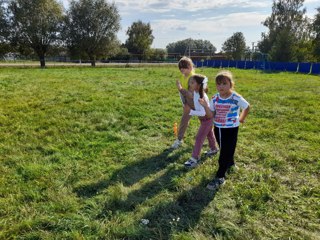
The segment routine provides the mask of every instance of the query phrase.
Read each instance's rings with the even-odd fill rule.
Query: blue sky
[[[211,41],[220,51],[223,42],[235,32],[240,31],[244,33],[248,46],[252,46],[252,42],[256,42],[260,40],[261,32],[267,31],[261,23],[271,14],[272,0],[262,0],[258,1],[242,0],[178,0],[145,0],[143,1],[118,0],[114,1],[118,8],[121,18],[121,29],[118,35],[119,39],[124,43],[127,37],[125,33],[132,22],[139,20],[146,22],[150,22],[155,37],[152,48],[165,48],[168,43],[191,37],[197,39],[203,39]],[[316,12],[315,8],[320,7],[320,0],[305,0],[305,6],[307,9],[307,15],[312,18]],[[69,0],[61,0],[67,9]]]

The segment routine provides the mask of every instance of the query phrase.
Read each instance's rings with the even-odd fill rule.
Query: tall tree
[[[317,61],[320,61],[320,7],[318,8],[317,9],[317,15],[316,13],[315,18],[313,24],[313,30],[315,34],[315,36],[313,42],[313,53]]]
[[[101,57],[105,55],[110,51],[110,47],[116,40],[116,34],[120,28],[120,16],[114,3],[109,3],[105,0],[80,0],[78,1],[72,0],[65,20],[65,27],[63,33],[63,37],[71,52],[76,52],[80,55],[84,53],[90,60],[93,67],[95,66],[97,57]]]
[[[127,31],[128,39],[126,40],[126,44],[125,44],[129,51],[131,53],[135,54],[139,54],[139,59],[144,58],[146,58],[147,53],[150,52],[150,49],[154,39],[154,37],[152,33],[153,32],[150,23],[143,23],[143,22],[139,20],[139,21],[135,22],[129,27]]]
[[[166,46],[168,53],[178,53],[181,55],[187,55],[187,52],[190,48],[190,51],[199,51],[211,55],[215,53],[217,49],[216,48],[209,40],[195,39],[188,38],[190,39],[186,39],[176,42],[170,43]]]
[[[8,23],[7,17],[6,10],[4,6],[4,0],[0,0],[0,56],[4,54],[9,51],[10,47],[7,39],[8,39],[9,28]]]
[[[225,41],[222,47],[222,50],[225,52],[229,59],[237,60],[241,60],[244,56],[247,49],[246,47],[246,43],[245,38],[242,32],[236,32],[229,38]]]
[[[4,6],[4,1],[2,0],[0,0],[0,42],[2,42],[7,38],[8,26],[7,21],[6,10]]]
[[[17,49],[21,49],[32,48],[39,58],[41,67],[45,67],[45,57],[49,47],[52,44],[59,39],[59,33],[61,29],[61,25],[63,18],[63,6],[54,0],[13,0],[9,2],[8,8],[10,15],[10,37],[11,43],[17,47]]]
[[[265,53],[269,53],[273,61],[292,61],[297,60],[297,49],[299,49],[296,44],[300,44],[305,41],[308,37],[308,28],[305,27],[308,25],[308,20],[305,15],[306,10],[303,6],[304,0],[274,0],[273,3],[271,16],[266,19],[263,23],[264,26],[268,28],[268,32],[262,34],[262,39],[258,46],[261,52]]]

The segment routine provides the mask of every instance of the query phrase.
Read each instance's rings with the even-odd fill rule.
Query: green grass
[[[172,130],[174,122],[179,122],[182,109],[174,82],[180,75],[175,67],[151,68],[85,68],[23,69],[5,68],[0,70],[0,239],[236,239],[320,239],[320,190],[319,183],[320,161],[320,109],[319,105],[320,87],[320,78],[315,76],[285,73],[263,73],[255,71],[233,70],[236,78],[236,90],[252,104],[252,110],[245,125],[241,126],[236,154],[239,171],[230,176],[221,190],[214,194],[204,188],[217,169],[217,158],[207,159],[196,169],[188,171],[181,165],[190,156],[196,132],[199,124],[196,118],[192,119],[183,148],[172,152],[168,150],[174,139]],[[209,90],[211,96],[215,92],[213,78],[218,69],[196,70],[210,77]],[[150,219],[149,225],[141,225],[141,219]]]

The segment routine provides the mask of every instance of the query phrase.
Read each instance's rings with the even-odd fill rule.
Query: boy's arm
[[[246,118],[249,113],[250,109],[250,105],[248,105],[248,107],[242,111],[240,117],[239,116],[239,121],[240,123],[244,123]]]

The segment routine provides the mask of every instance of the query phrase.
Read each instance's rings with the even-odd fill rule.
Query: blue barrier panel
[[[311,63],[299,63],[299,72],[302,73],[310,73],[311,67]]]
[[[269,62],[267,63],[269,68],[268,69],[268,70],[273,71],[275,71],[275,67],[276,63],[274,62]]]
[[[221,67],[224,68],[228,68],[229,66],[229,61],[227,60],[221,60]]]
[[[232,60],[230,60],[229,63],[229,68],[236,68],[237,66],[237,62]]]
[[[297,72],[298,68],[298,63],[296,62],[288,62],[286,67],[286,71],[291,72]]]
[[[279,71],[283,71],[294,72],[318,74],[320,75],[320,63],[308,63],[286,62],[270,62],[254,61],[250,61],[216,60],[206,60],[204,61],[195,61],[194,63],[196,67],[204,67],[223,68],[227,68],[252,69],[262,70]]]
[[[206,60],[207,64],[206,66],[208,67],[212,67],[214,62],[213,60]]]
[[[213,67],[216,68],[220,68],[221,66],[221,60],[215,60],[215,63]]]
[[[251,61],[247,61],[246,64],[246,69],[254,69],[255,67],[255,62]]]
[[[237,66],[237,68],[241,69],[245,69],[246,63],[246,61],[238,61]]]
[[[255,63],[254,61],[255,67],[255,69],[260,70],[265,70],[266,68],[266,63],[261,61],[256,61]]]
[[[273,71],[286,71],[286,63],[282,62],[269,62],[270,66],[270,70]]]
[[[202,67],[203,63],[204,62],[198,61],[197,61],[193,64],[198,68]]]
[[[283,62],[277,62],[275,65],[275,70],[278,71],[286,71],[287,65],[287,63]]]
[[[315,74],[320,74],[320,63],[313,63],[312,68],[312,72],[310,73]]]

